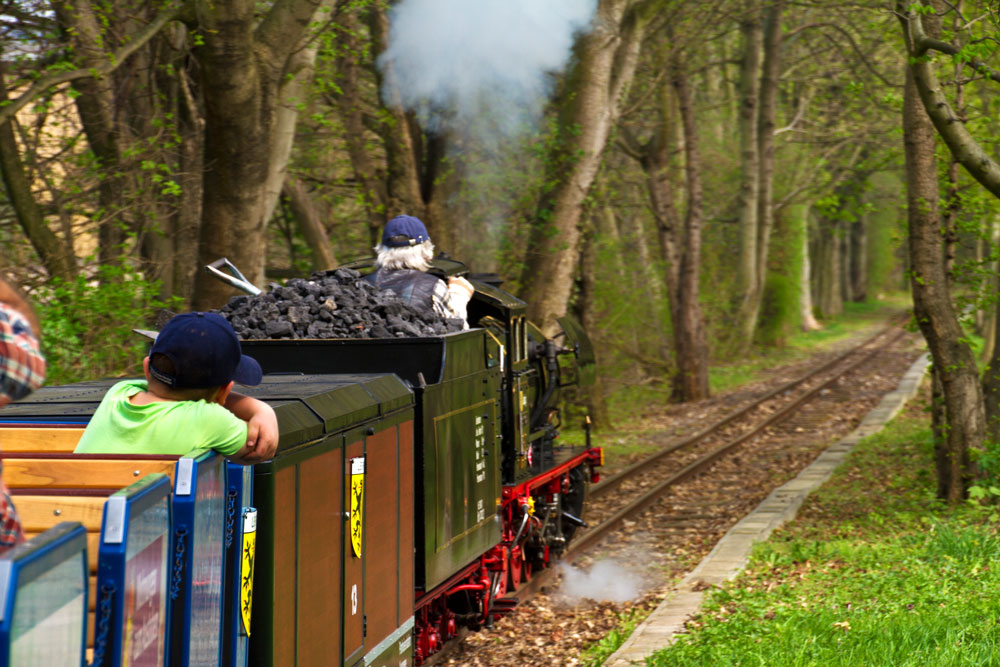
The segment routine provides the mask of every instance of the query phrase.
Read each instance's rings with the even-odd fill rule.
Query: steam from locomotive
[[[392,9],[389,46],[378,62],[386,77],[387,99],[395,95],[405,108],[417,111],[427,126],[433,128],[453,114],[446,122],[452,128],[469,129],[485,117],[490,120],[487,124],[509,137],[529,122],[533,125],[551,86],[551,73],[561,71],[569,60],[574,35],[588,26],[596,8],[596,0],[496,0],[470,3],[463,0],[405,0]]]

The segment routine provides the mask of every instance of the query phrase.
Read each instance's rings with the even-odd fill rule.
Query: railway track
[[[836,398],[832,390],[843,378],[867,363],[877,354],[900,340],[907,332],[894,323],[855,347],[771,391],[695,433],[662,449],[593,487],[587,502],[590,518],[598,514],[599,522],[577,535],[562,557],[562,562],[569,563],[601,542],[621,527],[625,521],[634,519],[664,497],[671,488],[706,471],[721,458],[768,431],[785,425],[785,430],[806,430],[818,409],[805,410],[819,398]],[[548,584],[555,571],[550,569],[539,573],[517,592],[520,601]],[[676,518],[678,524],[708,516],[689,508]],[[601,511],[614,502],[607,500],[616,492],[631,499],[611,511]]]
[[[822,421],[838,417],[837,405],[852,396],[854,379],[877,366],[877,356],[896,345],[907,333],[896,322],[855,347],[768,392],[693,434],[671,444],[593,487],[588,502],[588,516],[591,526],[578,534],[562,557],[564,564],[576,560],[625,526],[639,522],[641,516],[655,504],[670,498],[671,491],[710,469],[724,458],[737,452],[747,467],[763,466],[787,457],[798,457],[804,465],[816,455],[802,452],[787,453],[780,442],[806,438]],[[731,471],[707,484],[712,487],[705,495],[687,497],[674,503],[667,513],[660,511],[654,520],[660,529],[677,534],[695,531],[713,532],[716,528],[709,529],[720,510],[718,499],[749,484]],[[553,582],[556,568],[537,573],[514,594],[521,605]],[[445,662],[450,651],[446,651],[435,663]],[[753,451],[740,447],[753,442]],[[768,450],[767,441],[779,443]]]

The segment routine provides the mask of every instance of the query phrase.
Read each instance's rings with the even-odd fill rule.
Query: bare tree
[[[576,61],[565,82],[567,93],[562,97],[558,114],[559,139],[547,163],[548,174],[544,182],[552,184],[542,196],[532,229],[522,280],[522,296],[529,304],[529,317],[545,330],[552,332],[557,318],[566,314],[579,261],[580,221],[585,201],[599,169],[610,134],[619,115],[623,98],[635,72],[642,36],[656,5],[652,0],[600,0],[591,32],[581,38],[577,46]]]
[[[198,23],[194,26],[203,36],[203,44],[194,50],[201,64],[205,110],[205,165],[202,220],[198,263],[207,264],[225,255],[242,268],[251,282],[263,282],[266,213],[270,208],[268,196],[269,175],[276,167],[271,162],[287,160],[287,154],[275,155],[279,107],[284,103],[282,85],[295,80],[294,58],[308,43],[310,25],[323,4],[322,0],[279,0],[268,7],[262,19],[257,16],[258,4],[245,0],[222,0],[214,2],[196,1]],[[196,275],[193,307],[201,310],[220,306],[228,297],[232,289],[201,272]]]
[[[762,22],[758,0],[744,0],[740,26],[743,38],[740,77],[740,103],[738,121],[740,152],[740,181],[738,195],[738,210],[740,237],[740,250],[738,270],[739,297],[737,333],[742,344],[749,346],[756,328],[759,288],[764,281],[758,264],[759,248],[760,147],[759,142],[758,108],[760,93],[760,53],[762,41]]]
[[[670,76],[662,80],[656,107],[656,126],[648,142],[641,145],[627,133],[623,133],[623,146],[642,166],[665,266],[665,276],[672,323],[676,373],[673,378],[673,397],[681,401],[697,400],[709,396],[708,371],[708,348],[703,314],[699,303],[701,247],[701,227],[703,216],[700,141],[695,117],[694,100],[683,56],[677,49],[673,35],[668,31],[660,45],[657,57],[669,67]],[[683,143],[686,203],[683,219],[674,203],[672,155],[676,151],[674,115],[678,115]]]
[[[74,275],[76,268],[71,245],[58,237],[47,225],[42,211],[32,194],[30,182],[25,175],[13,128],[16,120],[12,118],[8,122],[0,123],[0,170],[11,206],[15,209],[19,223],[50,275],[67,280]],[[7,101],[6,86],[4,79],[4,64],[0,60],[0,105]]]

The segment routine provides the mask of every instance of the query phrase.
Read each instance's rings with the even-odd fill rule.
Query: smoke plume
[[[568,598],[585,598],[599,602],[604,601],[620,603],[637,598],[642,588],[639,576],[622,565],[610,560],[596,562],[588,572],[567,564],[561,565],[563,577],[559,593]]]
[[[466,134],[480,134],[473,128],[485,122],[502,135],[513,136],[535,121],[550,91],[552,73],[562,70],[568,62],[575,34],[588,26],[596,7],[596,0],[403,0],[391,10],[389,46],[378,62],[386,76],[387,93],[408,109],[414,110],[429,129],[445,124]]]

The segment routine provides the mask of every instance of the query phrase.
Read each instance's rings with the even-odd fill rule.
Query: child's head
[[[255,360],[242,354],[239,340],[228,321],[216,313],[193,312],[174,316],[160,331],[150,350],[148,368],[150,391],[181,400],[212,400],[220,388],[228,386],[233,381],[250,386],[258,385],[262,378],[262,370]]]

